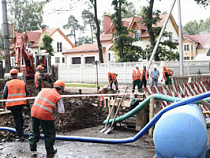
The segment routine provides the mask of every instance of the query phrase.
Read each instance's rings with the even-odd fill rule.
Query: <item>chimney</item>
[[[109,32],[111,24],[111,20],[109,16],[110,15],[104,15],[104,34],[107,34]]]

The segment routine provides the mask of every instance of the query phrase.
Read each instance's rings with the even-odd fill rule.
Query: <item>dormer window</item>
[[[140,30],[135,30],[135,38],[139,38],[140,36]]]

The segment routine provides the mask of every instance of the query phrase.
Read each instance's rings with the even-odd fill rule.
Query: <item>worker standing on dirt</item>
[[[116,90],[118,90],[118,85],[117,78],[118,74],[114,73],[108,72],[108,78],[110,90],[113,90],[112,87],[113,82],[115,85]]]
[[[42,91],[41,90],[42,87],[43,89],[43,76],[42,72],[43,68],[41,65],[38,65],[37,68],[37,72],[35,74],[34,81],[36,89],[37,87],[38,92]]]
[[[10,75],[12,80],[6,82],[3,93],[3,99],[11,99],[24,98],[29,95],[29,92],[26,83],[22,80],[17,79],[18,75],[18,70],[16,69],[11,69],[10,71]],[[27,105],[27,101],[26,100],[20,99],[21,100],[14,101],[10,100],[6,101],[6,108],[9,110],[11,110],[14,120],[16,132],[16,135],[17,141],[24,141],[23,130],[23,126],[24,122],[22,114],[22,111],[23,107]]]
[[[163,79],[161,79],[161,83],[164,78],[165,82],[165,85],[171,85],[172,84],[171,80],[172,79],[168,77],[173,75],[173,71],[170,69],[165,67],[165,65],[162,66],[163,70],[162,72],[163,76]]]
[[[158,85],[158,81],[160,74],[158,69],[157,71],[157,65],[154,65],[154,69],[151,71],[150,76],[152,80],[151,88],[155,83],[156,88]]]
[[[141,90],[141,79],[140,81],[141,77],[141,74],[139,69],[139,65],[136,64],[135,66],[135,70],[134,68],[132,75],[133,81],[133,88],[132,93],[134,93],[135,89],[136,84],[138,88],[138,92],[142,91]]]
[[[33,151],[37,151],[37,144],[39,140],[40,136],[40,131],[39,127],[41,126],[44,136],[45,144],[45,148],[47,152],[47,156],[53,156],[57,151],[58,150],[53,147],[55,141],[56,131],[54,121],[53,114],[57,108],[60,120],[63,121],[63,116],[65,111],[63,101],[61,94],[65,91],[65,85],[63,81],[57,80],[54,84],[54,88],[43,88],[40,92],[36,98],[34,103],[31,109],[31,122],[32,120],[31,127],[32,127],[29,138],[30,150]]]
[[[143,66],[143,69],[141,71],[141,89],[143,84],[145,88],[147,85],[147,81],[149,78],[149,73],[147,69],[146,70],[146,66]]]

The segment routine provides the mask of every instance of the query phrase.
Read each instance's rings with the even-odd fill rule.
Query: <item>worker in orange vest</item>
[[[44,69],[47,65],[47,62],[44,56],[43,55],[40,61],[40,65],[44,67]]]
[[[114,73],[108,72],[108,78],[110,89],[111,91],[112,89],[112,85],[114,82],[116,90],[118,90],[118,85],[117,78],[118,74]]]
[[[165,85],[171,85],[172,84],[171,80],[172,79],[168,77],[173,75],[173,71],[170,69],[165,67],[165,65],[162,66],[163,69],[162,74],[163,74],[163,78],[165,81]],[[162,80],[161,79],[161,81],[162,81]]]
[[[35,100],[35,101],[31,109],[31,118],[32,124],[31,122],[32,129],[30,134],[29,137],[30,150],[33,151],[37,151],[37,145],[36,145],[39,140],[40,136],[40,131],[39,127],[41,126],[44,136],[45,144],[45,148],[47,152],[47,156],[54,156],[54,155],[57,151],[54,147],[53,148],[55,140],[56,132],[54,121],[53,113],[57,110],[61,121],[63,120],[63,116],[65,111],[63,101],[61,94],[65,91],[65,85],[63,81],[59,80],[54,83],[54,88],[42,88]]]
[[[146,70],[146,66],[143,66],[143,69],[141,71],[141,89],[143,84],[145,88],[147,85],[147,81],[149,78],[149,73],[147,69]]]
[[[27,105],[27,101],[22,99],[29,95],[29,92],[26,83],[22,80],[17,79],[18,75],[18,70],[16,69],[11,69],[10,71],[10,75],[12,80],[6,82],[4,89],[2,98],[5,99],[13,99],[22,98],[20,99],[15,101],[11,100],[6,101],[6,108],[9,110],[11,110],[14,120],[16,132],[16,137],[17,141],[24,141],[23,130],[23,126],[24,122],[22,114],[22,111],[23,107]]]
[[[105,101],[104,96],[100,96],[98,97],[99,103],[100,106],[105,106]],[[103,90],[99,90],[98,93],[98,94],[102,94],[103,92]]]
[[[35,73],[34,80],[35,86],[37,89],[39,93],[41,90],[42,87],[43,89],[43,76],[42,72],[43,68],[41,65],[38,65],[37,68],[37,72]]]
[[[138,92],[142,91],[141,90],[141,79],[140,81],[141,77],[141,74],[139,69],[139,65],[136,64],[135,66],[135,70],[134,68],[132,75],[133,83],[133,88],[132,92],[133,94],[135,90],[135,86],[139,87],[138,88]]]

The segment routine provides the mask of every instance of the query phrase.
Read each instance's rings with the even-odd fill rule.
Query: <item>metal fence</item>
[[[108,80],[107,75],[108,72],[114,72],[118,74],[117,78],[119,83],[122,84],[131,84],[132,82],[132,71],[137,63],[140,67],[141,70],[143,66],[146,66],[150,63],[147,61],[143,61],[141,62],[134,62],[112,63],[102,63],[98,64],[98,73],[97,70],[96,65],[90,64],[83,64],[59,65],[58,68],[58,77],[59,79],[69,83],[96,83],[97,81],[97,72],[98,74],[98,80],[99,84],[106,84]],[[209,74],[210,72],[210,62],[206,61],[184,61],[183,63],[184,71],[184,75],[203,74]],[[164,65],[169,68],[173,70],[175,76],[180,74],[180,66],[179,68],[180,63],[175,61],[162,61],[158,62],[153,62],[149,70],[150,73],[156,63],[157,67],[158,71],[159,69],[161,76],[162,74],[162,65]]]

